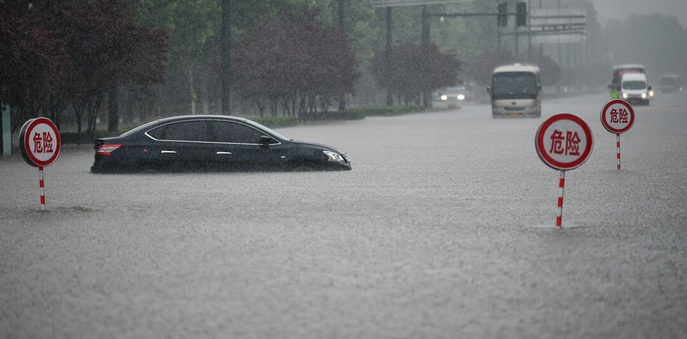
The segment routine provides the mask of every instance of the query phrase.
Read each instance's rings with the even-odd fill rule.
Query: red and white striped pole
[[[620,146],[620,135],[618,132],[616,135],[617,157],[617,170],[619,170],[621,169]]]
[[[45,208],[45,202],[44,185],[44,173],[43,168],[44,167],[40,166],[38,167],[39,171],[39,176],[40,182],[39,180],[40,192],[40,197],[41,209],[44,210]]]
[[[556,221],[556,227],[561,228],[562,224],[563,202],[564,193],[565,175],[565,171],[561,169],[560,173],[559,188],[558,207],[558,215]]]

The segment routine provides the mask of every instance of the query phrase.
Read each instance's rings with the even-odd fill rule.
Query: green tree
[[[404,104],[420,104],[422,90],[432,91],[444,87],[456,85],[461,64],[455,55],[441,52],[436,44],[431,43],[422,45],[407,43],[395,45],[392,52],[394,56],[393,70],[392,91]],[[384,88],[383,75],[386,68],[386,51],[379,51],[372,60],[372,71],[380,88]]]
[[[44,113],[51,113],[53,118],[59,118],[59,111],[65,109],[68,103],[73,109],[77,123],[77,131],[81,132],[83,114],[88,113],[88,130],[92,131],[105,93],[116,83],[131,81],[144,85],[161,81],[164,70],[165,37],[161,32],[139,27],[129,20],[120,0],[68,1],[41,0],[25,1],[18,0],[1,4],[0,13],[7,14],[8,22],[14,22],[25,34],[3,29],[0,33],[1,50],[7,47],[10,54],[6,60],[10,62],[19,61],[16,65],[18,71],[7,73],[7,83],[1,87],[9,93],[17,91],[24,96],[11,95],[15,99],[23,100],[12,104],[19,107],[19,112],[29,112],[34,117],[39,107]],[[45,50],[36,55],[32,54],[41,48]],[[27,58],[22,62],[16,58]]]
[[[337,27],[327,27],[317,20],[317,11],[305,8],[284,10],[277,17],[258,26],[251,34],[247,34],[237,45],[232,61],[237,90],[246,98],[254,102],[262,115],[268,103],[271,114],[276,115],[279,107],[287,115],[305,117],[305,113],[317,113],[319,101],[326,111],[330,98],[353,90],[353,85],[358,76],[353,53],[350,47],[350,41]]]

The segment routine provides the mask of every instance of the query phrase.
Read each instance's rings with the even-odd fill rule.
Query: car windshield
[[[661,78],[661,85],[675,85],[676,83],[676,79],[672,77],[667,77],[665,78]]]
[[[505,99],[528,98],[535,98],[537,93],[536,79],[535,74],[526,72],[509,72],[507,73],[500,73],[494,74],[493,78],[492,95],[494,99]]]
[[[623,82],[623,89],[634,90],[642,90],[646,88],[646,83],[643,81],[627,81]]]
[[[445,93],[443,94],[461,94],[465,92],[465,91],[464,87],[450,87],[452,88],[447,88],[439,92]]]

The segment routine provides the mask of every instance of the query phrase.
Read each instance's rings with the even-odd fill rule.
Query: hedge
[[[421,112],[426,109],[422,106],[402,105],[404,106],[382,106],[368,107],[354,108],[346,110],[355,114],[363,114],[366,116],[392,116],[413,113]]]
[[[298,125],[298,118],[294,117],[252,117],[248,119],[263,125],[272,128],[290,127]]]
[[[353,108],[342,111],[336,111],[312,113],[301,114],[301,121],[305,122],[320,121],[362,120],[367,116],[392,116],[420,112],[426,109],[422,106],[377,106],[373,107],[365,107]],[[88,144],[93,143],[94,139],[108,137],[118,136],[130,129],[132,127],[127,127],[111,134],[105,130],[95,130],[92,135],[84,131],[79,136],[73,132],[60,132],[62,144]],[[295,117],[287,117],[283,116],[275,117],[250,117],[249,119],[265,126],[272,128],[279,128],[296,126],[299,122],[299,118]]]
[[[95,130],[93,133],[93,138],[91,138],[91,134],[85,131],[81,132],[80,135],[75,132],[60,132],[61,143],[66,144],[92,144],[95,139],[116,136],[121,134],[126,130],[121,130],[114,133],[110,133],[105,130]]]

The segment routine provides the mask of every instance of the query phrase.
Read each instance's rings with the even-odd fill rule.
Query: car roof
[[[169,123],[192,120],[222,120],[227,121],[242,122],[246,124],[266,129],[266,128],[248,119],[236,116],[216,115],[181,115],[177,116],[173,116],[156,119],[135,127],[120,136],[125,136],[143,131],[146,131],[159,125],[163,125]],[[277,136],[282,136],[275,132],[274,132]]]
[[[224,120],[237,121],[249,123],[249,120],[245,118],[235,116],[219,115],[178,115],[180,116],[175,116],[160,118],[154,121],[161,122],[171,122],[189,120]]]

